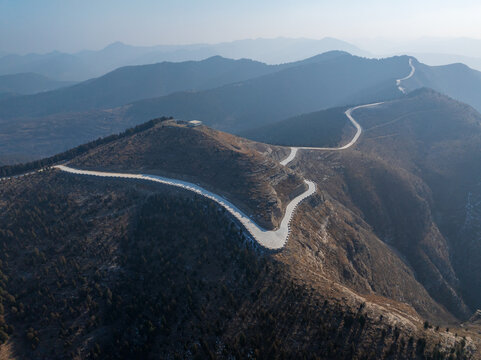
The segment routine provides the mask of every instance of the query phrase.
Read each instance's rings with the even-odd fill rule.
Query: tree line
[[[66,151],[50,157],[29,162],[12,165],[7,165],[0,167],[0,178],[18,175],[28,172],[38,170],[58,163],[63,161],[67,161],[85,153],[92,149],[105,144],[111,143],[119,139],[139,133],[152,128],[159,123],[173,118],[171,117],[162,117],[160,118],[153,119],[144,123],[128,129],[121,133],[99,138],[90,142],[78,146]]]

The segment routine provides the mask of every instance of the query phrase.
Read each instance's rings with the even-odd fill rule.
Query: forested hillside
[[[1,354],[8,357],[87,358],[178,357],[223,358],[252,356],[256,358],[303,356],[316,359],[316,354],[348,359],[354,357],[377,358],[383,354],[392,358],[438,356],[452,352],[454,358],[466,358],[472,344],[459,336],[450,346],[442,340],[444,330],[408,330],[401,323],[393,324],[388,314],[380,315],[377,309],[353,299],[346,302],[331,297],[314,283],[309,285],[296,277],[295,265],[274,254],[270,254],[257,247],[216,206],[196,196],[136,182],[80,178],[54,171],[8,182],[0,191],[2,251],[3,324]]]

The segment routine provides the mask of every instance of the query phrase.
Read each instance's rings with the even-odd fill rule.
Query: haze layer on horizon
[[[166,1],[148,0],[128,1],[124,0],[80,1],[47,0],[42,2],[35,0],[0,0],[0,51],[14,53],[47,52],[55,50],[73,52],[85,49],[98,49],[116,41],[137,45],[212,43],[250,38],[299,37],[318,39],[325,37],[333,37],[350,41],[362,38],[374,38],[381,37],[401,41],[422,37],[462,37],[479,38],[481,27],[478,16],[481,11],[481,3],[473,0],[425,0],[421,1],[407,0],[402,2],[371,0],[360,2],[353,0],[326,1],[310,0],[289,1],[285,0],[266,0],[260,1],[248,0],[241,2],[214,0],[170,0]]]

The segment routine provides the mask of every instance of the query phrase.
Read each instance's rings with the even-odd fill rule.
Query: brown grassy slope
[[[431,210],[443,236],[447,239],[452,265],[460,282],[458,289],[464,300],[473,311],[481,307],[481,281],[478,275],[481,270],[481,256],[479,222],[480,224],[479,207],[481,168],[481,115],[468,106],[433,92],[423,91],[419,95],[410,97],[405,103],[395,102],[388,107],[393,118],[405,115],[402,120],[381,127],[368,129],[369,138],[374,137],[381,132],[395,134],[395,140],[389,143],[385,141],[364,142],[363,150],[378,154],[382,151],[390,161],[395,157],[405,158],[402,168],[410,168],[427,185],[432,195]],[[416,145],[411,148],[403,148],[400,144],[406,139],[410,139]],[[406,115],[406,108],[413,108],[416,112]]]
[[[0,349],[13,358],[163,358],[195,356],[199,358],[293,358],[388,358],[392,359],[421,358],[451,351],[459,359],[472,352],[475,344],[470,338],[455,337],[453,331],[422,329],[422,322],[409,306],[370,294],[359,295],[337,281],[314,255],[316,245],[324,252],[325,261],[335,256],[319,242],[315,231],[305,233],[310,222],[336,208],[316,197],[301,205],[293,227],[293,239],[286,250],[277,254],[264,253],[248,243],[239,231],[215,204],[190,193],[142,182],[74,176],[53,171],[5,182],[0,190],[0,223],[3,250],[0,256],[8,280],[5,284],[14,299],[4,299],[5,321],[14,327],[9,339]],[[342,233],[349,222],[353,228],[361,226],[338,210],[338,220],[332,219],[328,228],[336,237],[327,241],[332,249],[338,236],[349,238],[359,235]],[[344,268],[352,267],[353,259],[347,256]]]
[[[405,258],[393,246],[379,238],[369,222],[369,218],[355,207],[356,199],[351,198],[346,181],[343,179],[345,168],[340,162],[338,154],[305,151],[300,153],[293,167],[318,183],[324,201],[307,211],[300,234],[302,234],[302,243],[294,237],[287,247],[296,246],[300,265],[309,263],[322,269],[326,277],[344,285],[364,296],[380,296],[391,299],[412,308],[411,311],[419,313],[416,317],[439,321],[452,322],[456,320],[432,298],[417,278],[412,268],[405,262]],[[370,199],[370,194],[365,195]]]
[[[149,130],[96,149],[71,162],[72,166],[88,169],[156,174],[197,183],[214,192],[225,196],[247,213],[252,215],[259,224],[270,229],[278,225],[289,201],[304,189],[305,185],[299,176],[264,155],[272,151],[269,146],[249,141],[205,127],[191,128],[177,124],[173,121],[167,121]]]
[[[359,213],[373,228],[377,236],[396,249],[411,267],[416,277],[436,300],[461,319],[466,319],[479,305],[479,273],[481,261],[479,247],[479,236],[476,203],[479,190],[476,186],[480,178],[480,146],[481,116],[468,107],[431,91],[424,90],[401,100],[395,101],[376,108],[361,110],[354,114],[364,128],[364,133],[355,149],[327,156],[336,178],[332,186],[331,194],[351,209]],[[472,200],[471,205],[467,202],[470,194]]]

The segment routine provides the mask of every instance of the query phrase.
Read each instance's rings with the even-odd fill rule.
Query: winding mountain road
[[[304,179],[304,181],[307,186],[307,190],[293,199],[286,207],[286,211],[279,227],[277,230],[268,230],[264,229],[255,223],[251,218],[229,201],[221,196],[213,193],[195,184],[176,179],[146,174],[135,174],[93,171],[77,169],[64,165],[57,165],[53,168],[72,174],[94,176],[108,178],[120,178],[150,181],[181,188],[201,195],[214,201],[223,207],[237,219],[247,230],[256,241],[265,248],[273,250],[281,249],[286,243],[290,234],[290,223],[297,207],[302,201],[315,193],[316,189],[316,185],[314,182]],[[286,166],[295,158],[298,150],[311,150],[332,151],[348,149],[356,143],[362,132],[362,128],[352,116],[352,112],[357,109],[376,106],[383,103],[373,103],[354,107],[346,110],[345,114],[356,128],[356,133],[349,143],[341,147],[336,148],[316,147],[291,147],[291,151],[288,157],[279,163]]]
[[[345,150],[349,148],[355,144],[358,140],[362,132],[362,128],[358,122],[353,118],[352,113],[357,109],[373,107],[383,104],[385,102],[379,102],[370,104],[362,105],[350,108],[344,112],[356,129],[356,133],[350,142],[343,146],[339,147],[290,147],[291,152],[285,159],[280,162],[280,164],[286,166],[293,160],[294,160],[299,150],[311,150],[330,151],[334,151]],[[406,91],[401,85],[402,81],[404,81],[410,78],[414,75],[416,69],[413,64],[413,59],[409,57],[409,65],[411,69],[410,73],[405,77],[401,79],[396,80],[396,84],[399,90],[405,95]]]
[[[286,166],[293,160],[294,160],[299,150],[308,150],[331,151],[338,151],[347,149],[354,145],[358,140],[362,132],[362,128],[358,122],[352,117],[352,112],[358,109],[365,108],[374,107],[382,104],[385,102],[379,102],[370,104],[362,105],[350,108],[344,112],[356,129],[356,133],[349,143],[343,146],[339,147],[290,147],[291,152],[285,159],[280,162],[280,164]]]
[[[413,60],[411,57],[409,60],[409,65],[411,68],[411,72],[405,77],[401,79],[396,80],[396,85],[397,85],[399,90],[404,94],[406,94],[406,92],[405,88],[401,86],[401,83],[406,80],[410,79],[414,75],[416,70],[413,64]]]
[[[304,181],[307,186],[307,190],[293,199],[287,206],[285,214],[278,229],[270,231],[262,228],[254,222],[251,218],[229,201],[221,196],[213,193],[195,184],[176,179],[168,178],[154,175],[121,173],[94,171],[76,169],[65,165],[56,165],[54,168],[71,174],[93,176],[108,178],[121,178],[142,180],[155,182],[180,188],[191,191],[214,201],[223,207],[237,219],[247,230],[256,241],[265,248],[274,250],[283,248],[288,240],[290,233],[290,224],[297,206],[305,199],[316,193],[316,185],[314,182],[304,179]],[[290,147],[290,154],[279,163],[285,167],[295,158],[299,150],[338,151],[347,149],[353,146],[358,140],[362,132],[362,128],[359,123],[355,120],[352,114],[357,109],[373,107],[384,103],[382,102],[369,104],[352,107],[345,111],[345,115],[349,119],[356,129],[356,133],[349,143],[343,146],[331,148],[327,147]],[[412,63],[412,59],[408,59],[411,67],[411,73],[406,77],[396,81],[399,90],[405,93],[405,89],[400,86],[402,81],[406,80],[414,75],[415,69]]]
[[[287,241],[290,233],[290,223],[297,206],[305,199],[315,193],[316,189],[316,185],[313,181],[303,180],[308,187],[306,191],[296,197],[287,205],[286,212],[279,228],[272,231],[266,230],[257,225],[253,220],[228,200],[201,187],[195,184],[175,179],[152,175],[144,174],[115,173],[111,172],[92,171],[76,169],[65,165],[57,165],[53,168],[72,174],[94,176],[108,178],[114,178],[133,179],[156,182],[181,188],[199,194],[216,202],[223,207],[235,217],[249,232],[257,242],[266,248],[275,250],[283,247]]]

